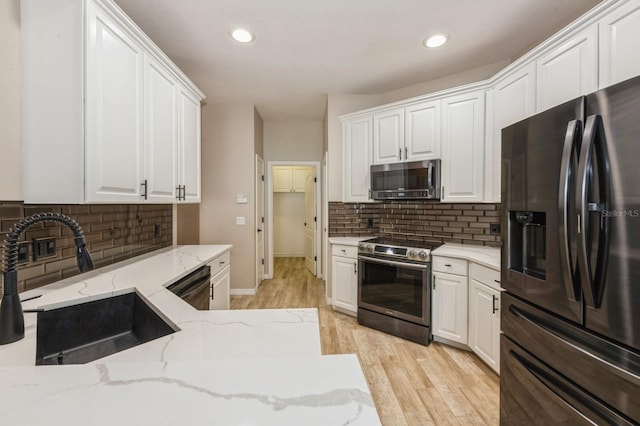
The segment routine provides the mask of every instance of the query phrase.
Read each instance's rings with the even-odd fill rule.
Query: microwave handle
[[[433,164],[431,163],[429,163],[428,168],[428,182],[427,180],[428,189],[431,189],[433,186]]]

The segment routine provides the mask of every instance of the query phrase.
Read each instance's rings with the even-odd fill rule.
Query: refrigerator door
[[[640,355],[588,332],[583,329],[511,296],[503,293],[501,322],[503,334],[502,343],[513,342],[528,354],[535,359],[543,360],[545,367],[532,368],[533,372],[546,369],[557,371],[572,383],[605,405],[636,423],[640,423]],[[516,391],[509,386],[507,380],[501,383],[501,388],[512,393]],[[507,371],[514,366],[515,359],[502,364]],[[505,377],[502,369],[501,380]]]
[[[501,285],[510,292],[574,322],[582,323],[582,299],[580,286],[576,278],[576,223],[566,219],[575,216],[575,194],[579,146],[583,128],[584,98],[579,98],[505,128],[502,132],[502,165],[503,233],[502,237],[505,247],[502,252]]]
[[[579,211],[584,210],[581,220],[582,230],[579,241],[579,255],[586,306],[585,321],[586,327],[640,352],[640,76],[607,88],[588,96],[586,102],[587,126],[585,130],[581,160],[577,201]]]
[[[504,336],[502,334],[501,342],[500,425],[564,425],[568,426],[587,425],[630,425],[637,424],[632,421],[576,386],[563,375],[552,369]]]

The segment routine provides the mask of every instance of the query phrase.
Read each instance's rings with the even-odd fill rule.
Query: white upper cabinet
[[[86,145],[86,201],[116,201],[121,200],[138,201],[142,190],[143,174],[143,128],[144,124],[143,109],[144,53],[142,48],[124,31],[119,28],[107,15],[89,2],[87,8],[87,28],[86,107],[86,126],[87,138],[92,142]]]
[[[171,73],[160,64],[148,57],[145,68],[146,76],[146,103],[145,156],[145,164],[147,200],[171,203],[174,201],[177,175],[176,167],[177,141],[177,84]]]
[[[494,202],[500,202],[501,196],[501,133],[502,129],[533,114],[535,110],[535,64],[528,64],[500,78],[488,94],[487,109],[487,136],[485,156],[485,162],[487,166],[485,172],[485,201]]]
[[[21,0],[21,10],[23,194],[25,203],[100,203],[176,202],[178,196],[199,200],[200,164],[200,102],[204,95],[188,79],[122,11],[112,0]]]
[[[441,127],[440,114],[440,100],[415,104],[402,108],[387,110],[373,114],[373,164],[382,164],[406,161],[415,161],[440,158],[440,131]]]
[[[371,153],[372,147],[372,134],[373,120],[371,116],[344,120],[343,125],[343,202],[370,202],[369,196],[370,184],[370,168],[372,157]]]
[[[440,151],[441,145],[441,120],[440,115],[441,102],[437,100],[412,105],[405,108],[405,160],[411,161],[415,161],[431,159],[439,159],[441,155]]]
[[[606,15],[598,22],[599,32],[599,87],[602,88],[625,80],[640,74],[640,50],[638,44],[640,40],[640,3],[636,1],[629,1]]]
[[[399,162],[405,159],[404,134],[404,109],[400,108],[373,114],[373,163],[378,164]]]
[[[545,54],[536,61],[537,89],[537,112],[543,111],[562,103],[597,90],[598,86],[597,72],[598,68],[598,42],[598,32],[596,26],[590,26],[567,41]]]
[[[485,95],[483,90],[470,92],[442,99],[443,116],[442,141],[442,202],[478,202],[483,200],[484,146]]]
[[[298,192],[305,193],[305,185],[306,179],[311,173],[311,168],[304,166],[275,166],[273,170],[273,192]]]
[[[179,91],[178,96],[178,120],[179,126],[178,149],[177,167],[178,171],[178,185],[176,197],[179,201],[197,203],[201,201],[201,108],[200,99],[191,92],[182,87]]]

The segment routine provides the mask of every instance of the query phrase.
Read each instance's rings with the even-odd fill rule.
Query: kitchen
[[[250,194],[254,184],[253,176],[248,173],[242,174],[234,173],[234,170],[254,170],[254,153],[261,154],[266,159],[292,161],[301,160],[301,158],[284,158],[283,153],[275,157],[268,158],[269,137],[275,127],[282,124],[262,119],[263,111],[250,104],[236,104],[228,107],[212,103],[203,108],[203,125],[202,129],[203,141],[202,200],[199,212],[200,220],[200,242],[204,244],[225,244],[229,243],[234,245],[234,255],[233,264],[241,266],[232,270],[232,294],[248,294],[255,290],[254,263],[254,233],[251,226],[232,226],[238,216],[247,218],[246,224],[256,223],[253,211],[253,199],[245,204],[236,202],[236,195]],[[438,90],[460,85],[450,83],[445,87],[438,87],[436,82],[435,87],[426,85],[404,92],[400,91],[383,99],[377,95],[329,95],[326,104],[327,112],[323,122],[307,122],[309,128],[324,128],[311,144],[315,156],[313,160],[322,162],[322,152],[329,151],[327,170],[327,189],[328,211],[332,208],[332,203],[345,203],[346,209],[355,203],[356,217],[347,217],[348,222],[359,220],[357,214],[365,210],[379,208],[363,205],[367,201],[344,197],[342,186],[343,177],[342,156],[342,123],[337,117],[357,111],[403,99],[408,99],[426,93],[433,93],[432,97],[426,96],[422,100],[428,101],[438,97]],[[445,193],[444,201],[448,198],[454,206],[455,197],[466,197],[466,201],[483,206],[485,201],[492,201],[496,205],[499,185],[494,184],[497,172],[496,160],[500,158],[493,146],[489,142],[495,139],[487,137],[486,141],[477,139],[477,143],[486,144],[482,149],[470,152],[472,164],[487,163],[486,167],[470,168],[473,172],[471,191],[465,189],[464,193]],[[467,77],[466,83],[481,82],[496,74],[498,79],[489,83],[506,81],[509,76],[505,70],[504,74],[495,73],[505,67],[503,63],[499,67],[477,71],[481,76]],[[8,177],[2,182],[15,182],[15,177],[21,174],[20,169],[11,171],[11,167],[19,167],[20,162],[19,155],[15,155],[16,144],[9,143],[8,148],[8,156],[13,152],[15,161],[7,161],[8,167],[4,170]],[[495,222],[489,215],[486,230],[482,227],[482,234],[471,234],[471,241],[482,242],[498,242],[497,236],[490,234],[490,224]],[[370,213],[374,229],[384,229],[392,224],[383,221],[380,212],[374,211]],[[533,108],[527,114],[540,111],[551,105],[544,105],[546,101],[553,103],[558,99],[547,99],[536,95]],[[13,186],[2,199],[7,200],[21,200],[20,188]],[[458,169],[445,169],[453,163],[449,162],[443,166],[443,178],[450,179],[461,173]],[[576,31],[577,24],[557,36],[559,41],[570,36],[572,31]],[[362,229],[350,235],[358,234],[374,233],[367,229],[369,218],[365,218]],[[210,140],[224,139],[230,142],[221,146],[204,143]],[[434,232],[441,232],[452,239],[463,240],[463,238],[453,238],[454,231],[447,231],[441,229]],[[331,214],[328,214],[328,237],[341,235],[341,233],[331,234]],[[10,123],[19,122],[19,115],[14,107],[9,109],[16,119]],[[578,13],[557,27],[554,32],[581,14]],[[591,93],[591,89],[579,87],[579,94]],[[443,93],[441,97],[448,99],[456,93]],[[178,206],[174,218],[180,220],[179,212],[182,207]],[[17,28],[16,20],[12,20],[8,28]],[[533,89],[525,77],[525,85],[529,91]],[[317,139],[326,139],[327,149],[322,148],[323,141]],[[87,213],[96,208],[98,206],[87,206]],[[211,217],[219,218],[219,223],[212,223]],[[593,47],[593,37],[585,45]],[[608,78],[603,70],[600,74],[601,79]],[[586,19],[580,25],[587,25],[592,23]],[[17,82],[16,73],[9,81]],[[20,141],[19,133],[11,140]],[[325,265],[328,265],[329,256],[325,254]],[[632,67],[623,68],[627,73],[630,69],[636,74]],[[295,147],[296,150],[304,151],[306,147]],[[552,89],[551,93],[558,93],[557,87]],[[234,176],[233,182],[229,182],[228,176]],[[498,211],[497,206],[487,211]],[[542,102],[538,111],[536,102]],[[533,54],[544,54],[542,47],[539,52]],[[8,86],[9,92],[17,89]],[[474,90],[486,90],[475,86]],[[447,104],[452,106],[459,105],[452,102]],[[596,80],[596,89],[601,84]],[[445,184],[445,189],[450,189],[450,185]],[[461,161],[470,159],[462,156]],[[593,82],[586,76],[586,82]],[[16,129],[15,125],[6,128]],[[551,34],[544,35],[539,41]],[[366,109],[361,115],[367,115]],[[213,97],[212,92],[206,95]],[[193,74],[192,78],[196,78],[197,74]],[[14,44],[12,51],[16,52]],[[622,60],[617,55],[616,60]],[[17,93],[15,99],[20,99]],[[424,226],[439,226],[432,224]],[[522,65],[527,61],[521,60]],[[441,80],[440,84],[447,84]],[[325,253],[328,248],[325,244]],[[585,6],[584,12],[589,8]],[[457,78],[463,79],[464,75]],[[502,75],[506,80],[501,80]]]

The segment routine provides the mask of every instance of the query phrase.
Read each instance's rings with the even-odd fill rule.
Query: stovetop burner
[[[442,245],[438,243],[404,240],[380,237],[363,241],[359,244],[358,249],[359,254],[368,256],[379,257],[389,257],[401,260],[403,259],[415,262],[429,263],[431,259],[431,251]]]

